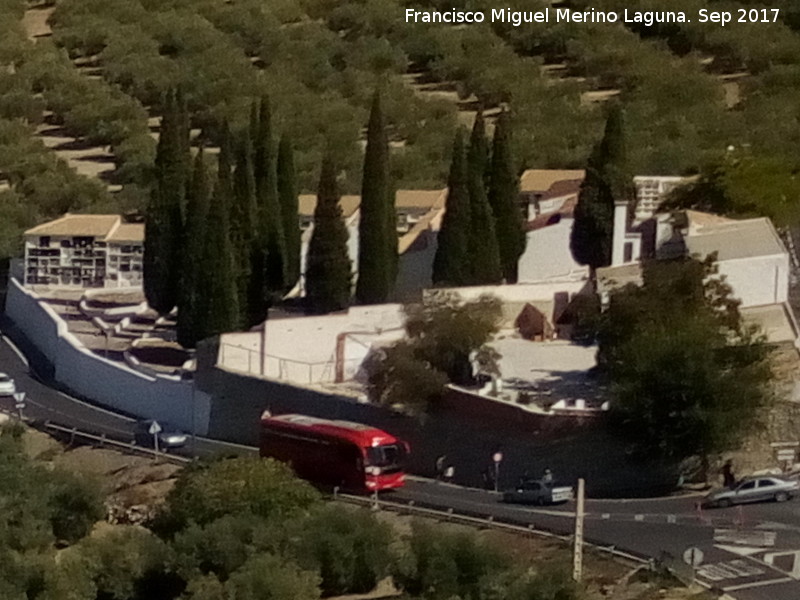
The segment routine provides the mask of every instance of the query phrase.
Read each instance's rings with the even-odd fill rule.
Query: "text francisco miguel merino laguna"
[[[465,11],[454,9],[444,11],[405,9],[405,19],[406,23],[444,23],[448,24],[494,22],[503,22],[518,26],[524,23],[556,23],[561,22],[584,23],[611,23],[622,22],[641,23],[649,27],[656,23],[683,23],[692,20],[683,11],[637,11],[625,9],[622,13],[614,11],[600,11],[592,8],[584,11],[577,11],[565,8],[552,9],[548,7],[538,11],[515,11],[510,8],[481,11]],[[701,8],[694,16],[698,22],[712,22],[723,26],[736,16],[728,11],[712,11]],[[777,17],[778,9],[750,11],[738,20],[745,22],[773,22]],[[759,13],[754,18],[749,12]],[[745,13],[744,8],[739,11]]]

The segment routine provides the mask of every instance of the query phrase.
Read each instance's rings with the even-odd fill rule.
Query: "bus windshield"
[[[401,467],[405,453],[405,449],[402,444],[390,444],[379,446],[366,448],[366,466],[375,466],[383,468]]]

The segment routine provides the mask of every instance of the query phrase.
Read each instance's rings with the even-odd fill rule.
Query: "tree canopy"
[[[713,255],[701,263],[693,258],[645,263],[642,286],[630,285],[612,293],[609,309],[602,316],[599,335],[598,365],[611,383],[612,416],[621,433],[647,458],[675,461],[695,455],[705,459],[738,446],[744,436],[758,423],[761,412],[769,401],[771,372],[768,347],[758,333],[743,323],[729,286],[715,274],[714,260]]]

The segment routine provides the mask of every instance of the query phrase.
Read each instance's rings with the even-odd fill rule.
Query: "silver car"
[[[5,373],[0,372],[0,396],[11,396],[16,392],[15,381],[11,378]]]
[[[508,490],[503,493],[503,501],[509,503],[536,504],[536,505],[553,504],[570,501],[574,497],[573,488],[569,486],[546,481],[527,479],[522,479],[515,490]]]
[[[726,507],[736,504],[773,500],[778,502],[782,502],[790,499],[800,491],[800,482],[776,476],[747,477],[730,488],[719,488],[711,491],[704,500],[704,506],[715,507]]]

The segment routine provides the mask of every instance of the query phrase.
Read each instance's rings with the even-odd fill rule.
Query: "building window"
[[[43,236],[39,238],[39,247],[45,248],[49,248],[51,239],[50,236]]]

